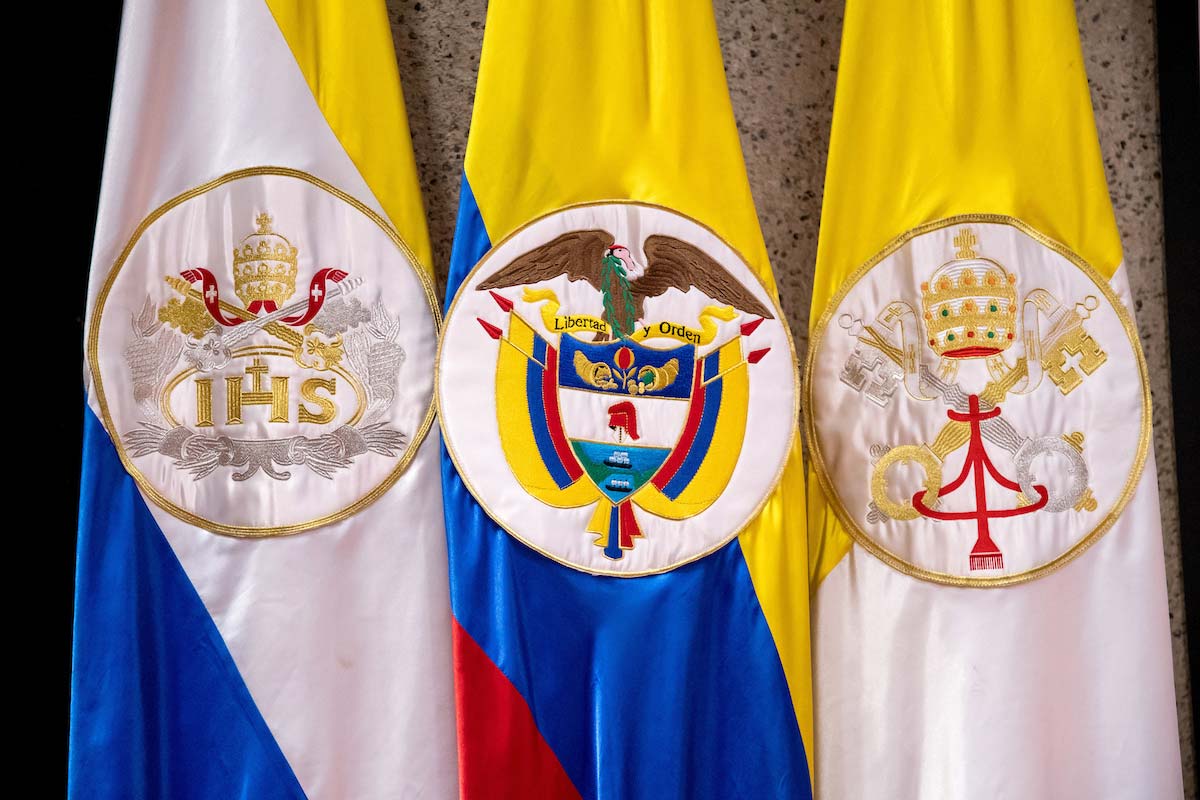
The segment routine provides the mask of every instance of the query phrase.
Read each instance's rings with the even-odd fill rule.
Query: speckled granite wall
[[[840,39],[842,2],[835,0],[716,0],[715,4],[730,88],[756,203],[787,314],[802,356],[806,347],[810,297]],[[1141,336],[1150,369],[1155,415],[1154,430],[1161,503],[1187,798],[1196,798],[1190,694],[1187,668],[1178,517],[1175,488],[1168,345],[1164,294],[1160,170],[1153,0],[1079,0],[1077,4],[1083,47],[1110,188],[1122,234]],[[441,3],[388,1],[431,231],[440,289],[444,290],[485,14],[484,0]]]

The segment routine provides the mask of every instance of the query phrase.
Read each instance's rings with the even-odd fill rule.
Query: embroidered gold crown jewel
[[[946,358],[970,358],[994,356],[1010,347],[1015,337],[1017,300],[1016,277],[996,261],[979,255],[973,248],[979,241],[969,229],[962,229],[953,240],[956,250],[955,259],[944,264],[935,271],[928,282],[921,284],[922,301],[929,346],[940,356]]]
[[[272,216],[262,212],[255,219],[257,227],[255,232],[245,237],[233,251],[233,270],[235,293],[247,307],[256,302],[281,307],[295,291],[295,283],[298,271],[297,264],[298,248],[294,246],[283,236],[272,230]]]

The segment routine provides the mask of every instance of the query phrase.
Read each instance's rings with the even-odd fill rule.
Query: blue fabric
[[[458,621],[526,699],[539,730],[584,798],[617,799],[811,798],[807,763],[783,670],[737,540],[699,561],[661,575],[630,579],[590,576],[557,564],[517,542],[494,523],[471,497],[443,449],[442,467],[453,611]],[[464,180],[448,290],[450,297],[490,244],[469,187]]]
[[[654,476],[671,452],[671,448],[637,446],[626,443],[598,442],[583,440],[571,440],[572,449],[585,470],[600,489],[613,503],[620,503],[639,489]]]
[[[607,542],[604,552],[609,558],[616,559],[622,558],[623,556],[620,546],[620,510],[617,506],[613,506],[610,511],[610,515]]]
[[[468,180],[464,173],[460,186],[460,199],[452,248],[450,268],[443,311],[448,311],[459,286],[474,266],[491,247],[491,242]]]
[[[723,378],[704,387],[703,410],[700,423],[688,451],[687,457],[676,473],[662,490],[663,494],[673,500],[677,499],[693,480],[710,448],[721,405],[723,390]],[[709,363],[716,362],[717,358],[706,358],[705,363],[706,372]]]
[[[526,361],[526,383],[527,401],[531,427],[539,454],[551,477],[559,489],[564,489],[574,482],[558,454],[551,436],[543,396],[543,383],[545,371],[540,365],[546,361],[546,340],[534,334],[533,360]]]
[[[616,395],[627,399],[629,395],[625,380],[619,375],[615,376],[616,387],[602,389],[584,381],[574,366],[576,353],[581,352],[589,361],[603,363],[612,367],[617,367],[616,356],[617,351],[623,349],[630,351],[634,362],[628,377],[635,377],[644,366],[662,367],[672,360],[676,361],[678,379],[663,388],[650,391],[639,396],[648,397],[668,397],[687,400],[692,391],[692,377],[694,373],[695,346],[689,344],[669,349],[649,348],[627,339],[599,344],[583,342],[571,336],[563,336],[561,340],[561,353],[559,361],[559,386]]]
[[[77,563],[68,796],[72,798],[167,798],[181,800],[304,798],[303,791],[253,701],[215,625],[94,414],[86,410]]]

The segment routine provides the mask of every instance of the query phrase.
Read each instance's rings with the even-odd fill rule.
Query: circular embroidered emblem
[[[848,280],[816,326],[806,367],[807,423],[811,455],[821,484],[845,527],[862,546],[896,569],[927,580],[954,585],[1003,586],[1039,577],[1074,558],[1107,530],[1121,513],[1140,476],[1150,437],[1150,403],[1144,363],[1133,322],[1110,286],[1078,256],[1017,220],[996,215],[970,215],[929,224],[900,238]]]
[[[431,284],[391,225],[361,203],[306,173],[280,168],[255,168],[230,174],[171,199],[142,222],[98,291],[88,335],[88,359],[104,422],[127,468],[148,498],[181,519],[221,534],[263,536],[298,532],[343,519],[369,504],[398,479],[432,423],[433,365],[438,314]]]
[[[736,252],[705,227],[672,211],[642,204],[611,202],[563,209],[530,223],[487,253],[462,286],[448,315],[438,358],[438,402],[446,445],[468,488],[494,520],[527,545],[560,562],[587,572],[631,576],[665,571],[708,554],[733,538],[761,507],[778,480],[793,439],[798,411],[796,364],[790,334],[773,299]]]

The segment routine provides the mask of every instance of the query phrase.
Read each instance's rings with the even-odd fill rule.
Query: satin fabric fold
[[[507,679],[527,705],[537,730],[583,798],[809,798],[807,761],[781,662],[737,539],[706,558],[663,574],[637,578],[591,576],[558,564],[520,544],[494,523],[468,492],[444,449],[443,481],[453,609],[457,623]],[[448,299],[491,244],[468,182],[464,179],[448,289]],[[504,771],[479,759],[523,759],[529,743],[511,742],[500,748],[473,747],[467,738],[460,743],[460,773],[466,788],[477,773],[499,775]],[[462,685],[460,674],[459,715],[470,717],[487,702]],[[510,786],[502,781],[481,794],[464,793],[464,798],[503,796]],[[492,734],[503,742],[507,731],[497,726]]]
[[[217,628],[133,482],[122,467],[114,447],[95,414],[85,411],[77,567],[68,798],[146,797],[247,800],[305,798],[305,794],[252,699]]]

